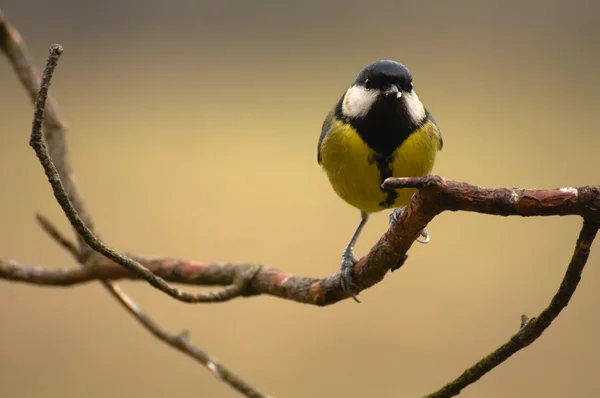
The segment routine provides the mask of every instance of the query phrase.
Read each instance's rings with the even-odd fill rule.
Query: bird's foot
[[[392,212],[389,217],[389,221],[390,225],[398,221],[399,218],[403,211],[404,211],[405,207],[398,207],[400,208],[395,208]],[[426,228],[423,228],[420,232],[420,236],[424,238],[421,240],[417,239],[416,241],[423,244],[426,244],[430,242],[430,236]]]
[[[360,303],[357,297],[357,293],[358,288],[356,284],[353,280],[352,272],[353,266],[357,261],[353,251],[352,247],[348,246],[343,250],[340,272],[341,277],[340,282],[342,287],[344,291],[351,295],[354,300],[358,303]]]
[[[393,223],[398,222],[398,221],[401,215],[405,208],[406,207],[400,207],[393,209],[389,216],[389,221],[390,227]]]
[[[417,239],[416,241],[423,244],[426,244],[430,242],[430,236],[426,228],[423,228],[420,232],[421,237],[423,237],[423,240],[421,240]]]

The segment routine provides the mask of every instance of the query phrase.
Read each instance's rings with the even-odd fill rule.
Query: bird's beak
[[[392,84],[385,90],[384,94],[386,98],[401,98],[402,94],[401,90],[400,92],[398,85]]]

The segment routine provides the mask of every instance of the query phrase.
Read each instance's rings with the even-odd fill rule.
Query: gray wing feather
[[[427,118],[436,126],[438,133],[440,148],[439,147],[440,151],[443,147],[443,138],[442,133],[434,117],[433,116],[428,110],[427,113]]]
[[[322,159],[321,158],[321,149],[322,143],[324,139],[327,135],[333,123],[335,111],[335,108],[333,108],[326,117],[322,125],[322,128],[320,136],[318,141],[317,154],[317,158],[318,164],[321,164]]]

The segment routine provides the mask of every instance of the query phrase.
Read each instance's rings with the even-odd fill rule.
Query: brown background
[[[357,221],[359,213],[337,198],[316,163],[316,143],[322,118],[365,64],[380,58],[400,60],[412,70],[419,96],[437,117],[447,142],[434,171],[442,175],[487,186],[559,187],[598,184],[598,113],[599,8],[597,1],[474,1],[439,2],[327,1],[140,1],[9,0],[2,3],[4,12],[21,31],[41,66],[51,42],[63,43],[65,50],[52,89],[70,126],[69,142],[79,183],[104,239],[113,247],[143,255],[166,255],[208,261],[256,261],[302,275],[324,276],[337,272],[340,253]],[[129,293],[163,325],[173,330],[190,329],[192,340],[258,387],[277,397],[415,397],[433,391],[507,339],[518,328],[521,314],[537,315],[556,290],[571,254],[580,223],[578,218],[519,219],[467,214],[443,214],[430,225],[432,244],[413,247],[408,265],[361,295],[362,305],[347,301],[328,308],[316,308],[267,297],[241,299],[221,305],[188,305],[175,301],[140,282],[123,284]],[[194,362],[158,342],[132,320],[96,283],[67,289],[34,287],[0,281],[0,397],[238,396]],[[463,393],[464,397],[600,397],[600,293],[599,248],[595,246],[583,280],[570,306],[542,338]],[[47,267],[74,266],[68,257],[36,227],[32,215],[38,210],[69,230],[28,142],[32,106],[5,60],[0,63],[0,201],[0,256]],[[387,227],[387,213],[370,221],[356,249],[363,255]]]

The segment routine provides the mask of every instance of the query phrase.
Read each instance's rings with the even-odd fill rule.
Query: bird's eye
[[[407,85],[407,92],[411,92],[413,89],[413,83],[411,82],[410,81]]]
[[[372,84],[371,80],[367,78],[368,79],[365,79],[364,85],[366,89],[368,89],[372,88]]]

